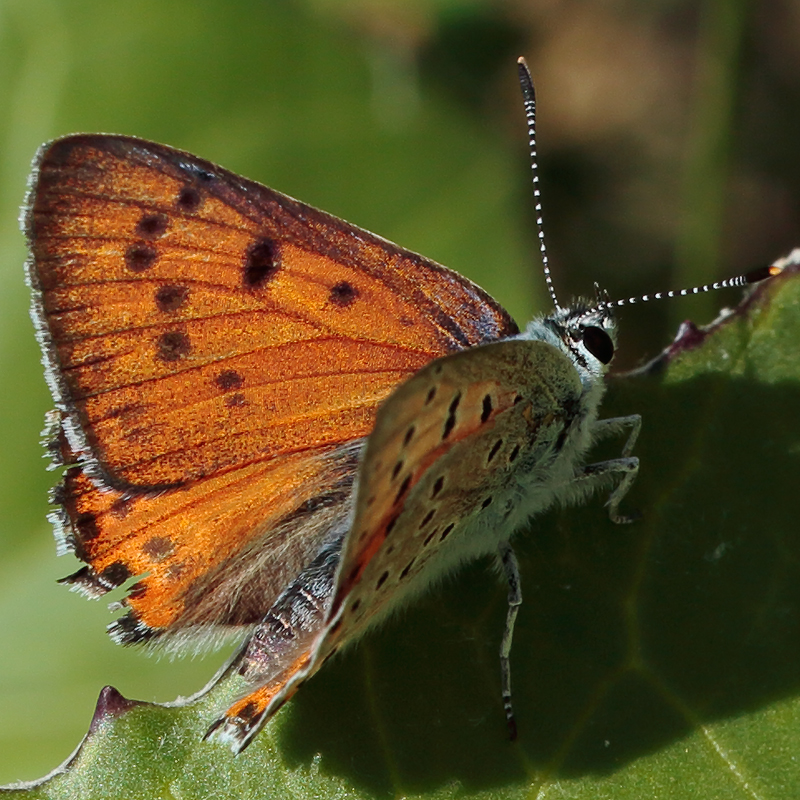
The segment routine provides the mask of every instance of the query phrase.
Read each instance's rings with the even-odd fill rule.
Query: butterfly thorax
[[[563,359],[553,358],[549,372],[538,376],[542,390],[550,392],[562,410],[558,424],[538,429],[536,433],[536,447],[530,447],[518,463],[513,473],[514,480],[509,489],[515,512],[508,519],[508,527],[520,527],[532,517],[557,503],[582,499],[575,496],[575,478],[585,455],[593,446],[593,433],[605,387],[604,376],[613,351],[615,336],[615,324],[608,311],[587,313],[586,306],[577,305],[535,318],[517,338],[522,341],[541,342],[551,346]],[[579,382],[580,390],[575,393],[576,377]]]

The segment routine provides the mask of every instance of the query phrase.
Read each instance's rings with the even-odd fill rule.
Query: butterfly
[[[509,583],[509,610],[501,645],[501,690],[513,735],[509,658],[514,623],[521,598],[519,570],[509,536],[551,504],[580,502],[602,486],[615,484],[607,503],[612,521],[630,521],[618,509],[639,468],[632,451],[641,422],[637,415],[600,420],[599,407],[616,337],[612,303],[559,305],[521,331],[502,306],[469,280],[417,254],[186,152],[123,135],[71,135],[43,146],[35,159],[23,224],[31,249],[26,271],[33,295],[32,314],[56,410],[47,417],[46,442],[55,464],[66,469],[52,496],[58,553],[72,552],[85,565],[61,582],[94,598],[135,580],[118,606],[127,612],[108,627],[116,642],[180,649],[238,637],[244,641],[233,663],[252,689],[214,722],[208,730],[238,751],[327,659],[460,564],[486,553],[495,554]],[[625,433],[621,457],[591,464],[587,454],[598,440]],[[527,66],[519,64],[534,157],[534,97]]]

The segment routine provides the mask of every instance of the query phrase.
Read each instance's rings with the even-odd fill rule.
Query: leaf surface
[[[639,479],[627,500],[644,514],[636,525],[613,527],[597,502],[544,516],[516,540],[522,563],[524,598],[511,657],[520,740],[507,742],[499,694],[498,645],[505,608],[504,590],[483,563],[476,564],[328,666],[308,684],[245,753],[237,757],[201,735],[237,688],[236,679],[225,679],[203,699],[180,709],[128,702],[106,690],[89,735],[69,766],[38,786],[10,794],[33,798],[279,797],[582,798],[786,798],[800,793],[800,541],[796,526],[798,460],[800,456],[800,276],[793,272],[760,287],[750,300],[706,333],[688,328],[667,354],[643,372],[612,381],[604,415],[641,412],[645,421],[636,451],[643,462]]]

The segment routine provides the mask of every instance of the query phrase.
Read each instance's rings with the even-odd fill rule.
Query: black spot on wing
[[[347,281],[340,281],[331,288],[329,295],[329,300],[335,307],[344,308],[351,306],[359,296],[357,288]]]
[[[448,414],[443,428],[442,439],[447,439],[455,426],[457,417],[457,412],[461,399],[461,394],[459,391],[452,400],[448,410]]]
[[[146,242],[137,242],[126,249],[125,258],[125,263],[127,268],[131,271],[137,273],[145,272],[153,266],[158,258],[158,251],[153,245]]]
[[[155,239],[160,237],[167,231],[169,220],[166,214],[159,212],[154,213],[145,213],[140,219],[136,227],[136,233],[139,237],[149,239]]]
[[[199,191],[194,186],[186,186],[181,188],[176,199],[176,205],[182,211],[190,213],[196,212],[202,204],[203,200]]]
[[[187,334],[181,331],[168,331],[159,336],[156,343],[156,356],[158,360],[165,362],[174,362],[185,358],[191,350],[191,346],[189,338]]]
[[[485,423],[489,418],[492,412],[493,408],[491,396],[488,394],[484,396],[482,404],[481,423]]]
[[[259,239],[252,243],[246,252],[243,267],[243,284],[246,288],[253,289],[262,288],[274,278],[279,270],[279,246],[271,239],[265,237]]]
[[[220,390],[224,391],[228,391],[241,388],[244,382],[244,380],[240,374],[234,370],[224,370],[217,375],[215,379],[215,383]]]
[[[172,313],[178,310],[185,305],[189,295],[189,290],[187,286],[173,285],[166,285],[161,287],[156,291],[155,298],[156,305],[161,312],[166,313]]]

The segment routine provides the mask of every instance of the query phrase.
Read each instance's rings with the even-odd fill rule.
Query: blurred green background
[[[601,1],[331,0],[204,0],[104,2],[97,0],[0,0],[0,632],[0,782],[38,777],[65,759],[86,730],[100,687],[112,683],[127,697],[164,701],[200,689],[225,655],[173,662],[114,646],[104,633],[109,613],[54,583],[76,567],[68,558],[57,561],[46,517],[46,492],[56,477],[46,470],[37,438],[49,400],[30,323],[22,271],[25,249],[16,222],[31,158],[40,142],[73,131],[109,131],[135,135],[182,147],[417,250],[475,279],[521,320],[547,306],[538,272],[532,202],[515,58],[527,56],[538,90],[540,163],[548,239],[561,297],[591,292],[595,280],[616,297],[711,280],[768,262],[800,243],[800,2]],[[664,345],[676,320],[688,316],[705,323],[732,295],[627,311],[622,318],[621,366],[632,366]]]

